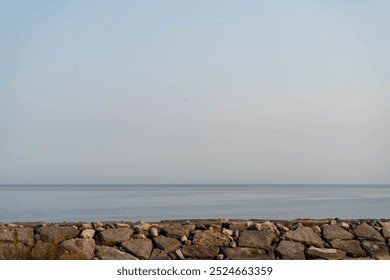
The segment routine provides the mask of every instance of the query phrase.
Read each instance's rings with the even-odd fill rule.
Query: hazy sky
[[[177,183],[390,183],[390,1],[89,1],[11,1],[0,1],[0,184]]]

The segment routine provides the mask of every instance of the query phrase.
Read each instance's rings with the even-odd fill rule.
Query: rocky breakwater
[[[270,221],[216,220],[164,221],[158,223],[128,222],[63,223],[59,224],[31,223],[0,224],[0,259],[27,259],[50,260],[54,259],[71,260],[145,260],[149,259],[160,260],[208,259],[229,259],[248,260],[252,259],[271,260],[277,259],[294,260],[322,259],[329,260],[356,259],[389,259],[390,237],[390,220],[312,220]]]

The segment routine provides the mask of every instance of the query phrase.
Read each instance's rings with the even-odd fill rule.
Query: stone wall
[[[104,222],[48,224],[44,223],[30,223],[0,224],[0,259],[30,259],[47,260],[51,259],[76,260],[122,260],[153,259],[157,260],[198,259],[236,259],[240,260],[259,259],[265,260],[284,259],[300,260],[317,259],[389,259],[390,237],[390,220],[312,220],[270,221],[216,220],[164,221],[157,223]]]

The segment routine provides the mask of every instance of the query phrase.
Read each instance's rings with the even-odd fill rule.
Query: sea
[[[51,222],[134,221],[157,222],[162,220],[211,219],[264,219],[281,220],[303,218],[311,218],[315,219],[324,218],[359,219],[369,218],[374,219],[390,219],[390,185],[16,185],[1,185],[0,190],[0,222],[34,222],[38,221]]]

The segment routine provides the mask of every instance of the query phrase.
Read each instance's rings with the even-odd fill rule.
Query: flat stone
[[[192,242],[194,244],[210,246],[219,247],[223,247],[228,246],[230,241],[229,238],[220,232],[212,230],[205,230],[203,231],[199,231],[195,232]]]
[[[60,252],[58,258],[58,259],[63,260],[90,260],[94,259],[95,245],[95,241],[92,239],[87,239],[77,238],[79,239],[75,239],[67,240],[65,241],[60,244]]]
[[[152,260],[172,260],[168,255],[168,254],[163,251],[159,249],[153,249],[153,250],[149,259]]]
[[[19,228],[13,228],[0,230],[0,242],[11,242],[11,243],[15,242],[19,242],[24,244],[33,243],[34,241],[34,233],[32,228],[25,227]]]
[[[368,241],[363,241],[362,243],[362,247],[364,248],[370,257],[380,260],[386,260],[390,259],[389,253],[389,249],[386,245],[386,244],[382,242]]]
[[[304,244],[308,246],[324,247],[324,244],[320,237],[319,237],[317,233],[315,233],[313,229],[309,227],[306,227],[302,226],[304,227],[299,227],[294,230],[286,232],[284,236],[286,237],[286,239],[290,240]]]
[[[276,238],[276,235],[274,231],[268,230],[260,230],[262,231],[254,230],[245,230],[241,232],[240,231],[240,235],[238,239],[238,246],[241,247],[248,247],[255,248],[270,249],[272,241]]]
[[[289,260],[305,260],[305,247],[303,244],[294,242],[292,241],[282,240],[279,244],[275,251],[282,259]]]
[[[184,225],[182,225],[179,223],[166,223],[161,229],[161,233],[167,236],[168,237],[176,238],[178,239],[184,236],[188,237],[190,232],[189,228]]]
[[[181,249],[181,251],[185,258],[196,259],[214,259],[217,255],[219,251],[219,248],[217,247],[205,245],[184,245]]]
[[[346,252],[347,256],[358,257],[362,257],[366,256],[366,255],[363,249],[361,248],[360,243],[358,240],[345,240],[335,239],[330,242],[330,243],[332,247],[340,250]]]
[[[363,238],[367,240],[374,241],[378,241],[383,242],[385,241],[378,231],[366,223],[362,223],[361,225],[357,226],[355,230],[355,234],[359,237]]]
[[[247,229],[247,225],[243,222],[229,222],[228,227],[229,229],[234,231],[239,230],[237,231],[242,231]]]
[[[29,248],[26,246],[20,243],[0,243],[0,260],[26,260],[29,258],[30,252]]]
[[[57,259],[58,253],[59,255],[60,248],[58,244],[54,244],[50,242],[46,242],[38,241],[34,246],[31,252],[31,259],[36,260],[53,260]]]
[[[158,236],[153,238],[153,242],[157,248],[162,250],[166,253],[168,253],[176,250],[180,248],[182,244],[181,243],[180,241],[174,238],[171,238],[163,236]]]
[[[331,248],[319,248],[312,246],[311,246],[306,250],[306,254],[309,258],[313,258],[317,259],[319,258],[329,260],[338,260],[343,259],[346,257],[346,253],[337,249]]]
[[[79,230],[71,226],[62,226],[64,227],[56,226],[43,226],[35,229],[35,232],[40,235],[42,241],[47,242],[59,243],[63,241],[69,239],[73,239],[79,236]]]
[[[93,239],[95,234],[95,230],[93,229],[85,229],[81,232],[80,236],[81,238],[88,239]]]
[[[133,240],[126,241],[121,244],[122,248],[127,252],[135,256],[140,259],[149,259],[150,255],[152,251],[153,247],[152,241],[149,239],[131,239]]]
[[[262,249],[254,248],[247,248],[237,247],[235,248],[225,247],[221,249],[222,252],[225,257],[231,260],[269,260],[273,259]]]
[[[95,238],[98,245],[108,246],[112,246],[119,243],[124,242],[129,240],[133,233],[133,229],[129,228],[126,228],[122,227],[124,228],[119,228],[113,229],[111,228],[97,233]]]
[[[121,251],[117,249],[112,247],[102,246],[96,246],[96,257],[101,260],[137,260],[137,258],[132,255]]]
[[[354,238],[354,235],[348,231],[341,227],[337,225],[330,225],[326,224],[322,226],[323,237],[327,240],[329,241],[335,239],[350,240]]]

